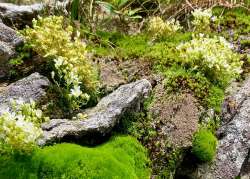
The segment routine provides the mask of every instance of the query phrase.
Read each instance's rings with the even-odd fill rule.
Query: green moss
[[[204,76],[199,73],[195,73],[191,71],[188,71],[181,67],[177,66],[173,66],[173,67],[166,71],[165,74],[166,77],[165,82],[165,86],[167,90],[171,93],[171,92],[175,92],[186,91],[191,92],[199,99],[204,103],[204,99],[208,96],[209,92],[210,83],[209,82]]]
[[[224,90],[216,86],[212,86],[214,87],[210,87],[212,88],[210,89],[209,94],[207,98],[207,103],[209,108],[214,108],[215,110],[215,112],[219,113],[221,110],[221,106],[224,99]]]
[[[33,154],[28,157],[19,156],[15,156],[7,158],[6,156],[0,156],[0,178],[5,179],[18,178],[22,179],[31,178],[108,178],[149,178],[150,175],[150,171],[148,167],[149,161],[145,150],[133,137],[119,136],[120,137],[115,137],[105,144],[93,148],[78,146],[80,145],[65,143],[47,147],[38,150]]]
[[[249,34],[250,30],[250,18],[249,14],[250,14],[248,10],[244,8],[239,7],[237,8],[229,9],[221,7],[217,7],[213,8],[213,14],[220,17],[219,23],[222,29],[220,30],[225,31],[232,30],[232,28],[235,34],[234,35],[235,39],[236,38],[241,34]],[[229,35],[227,31],[224,35],[228,36]]]
[[[194,137],[193,144],[192,152],[200,161],[205,162],[211,161],[214,157],[216,153],[217,140],[216,138],[209,130],[205,129],[200,129],[196,134]]]

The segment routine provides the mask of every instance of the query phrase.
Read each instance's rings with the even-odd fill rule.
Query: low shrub
[[[181,29],[183,29],[182,28],[179,23],[179,21],[177,21],[174,19],[168,20],[164,22],[160,17],[152,17],[151,19],[150,17],[148,28],[149,33],[152,35],[154,39],[160,38],[166,36],[172,35]]]
[[[26,178],[108,178],[149,178],[150,176],[149,161],[147,157],[147,153],[145,150],[137,140],[131,137],[125,136],[117,136],[119,137],[114,137],[108,142],[102,145],[95,147],[84,147],[74,144],[63,143],[39,149],[30,157],[16,156],[11,158],[7,158],[3,156],[0,156],[0,178],[4,179],[11,178],[21,179]]]
[[[236,53],[232,50],[232,45],[228,42],[222,37],[215,37],[211,38],[209,37],[205,37],[202,33],[198,36],[194,36],[192,40],[188,42],[180,44],[177,48],[180,52],[180,55],[183,59],[182,64],[190,67],[191,69],[200,71],[206,77],[211,81],[218,84],[223,85],[227,84],[229,82],[234,78],[238,76],[242,71],[241,67],[243,63],[240,59],[240,55]]]
[[[173,66],[165,72],[165,77],[164,85],[167,90],[169,93],[174,92],[178,92],[185,91],[193,93],[195,97],[196,97],[201,100],[203,100],[207,97],[209,93],[210,83],[202,74],[189,71],[181,67],[177,66]]]
[[[87,103],[88,99],[95,96],[97,91],[97,71],[93,67],[91,63],[86,57],[86,49],[85,45],[80,37],[80,33],[78,31],[74,37],[73,33],[73,27],[65,24],[62,16],[50,16],[43,18],[39,17],[38,20],[33,20],[33,28],[28,28],[23,31],[23,35],[24,35],[27,41],[36,52],[47,59],[54,62],[54,72],[52,72],[52,76],[55,80],[57,85],[62,88],[63,88],[66,94],[64,95],[66,99],[68,99],[70,105],[69,108],[76,109]]]
[[[196,9],[192,12],[193,18],[193,19],[192,23],[194,27],[194,30],[200,32],[206,30],[204,31],[208,31],[210,28],[210,23],[212,19],[212,9],[207,9],[203,10],[199,8],[200,9]],[[215,16],[214,17],[215,19]]]
[[[209,130],[205,129],[200,129],[195,135],[193,141],[192,153],[201,161],[203,162],[207,162],[212,161],[216,153],[217,140],[216,138]]]
[[[36,108],[36,105],[34,101],[29,102],[31,103],[26,103],[21,99],[15,101],[13,101],[13,105],[12,110],[6,111],[0,116],[0,153],[14,153],[12,152],[28,153],[32,152],[36,146],[36,142],[38,138],[42,135],[42,131],[40,127],[41,123],[49,119],[43,116],[42,110]]]

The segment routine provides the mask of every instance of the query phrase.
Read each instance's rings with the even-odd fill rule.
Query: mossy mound
[[[205,129],[201,129],[201,130],[197,132],[194,138],[193,142],[193,146],[192,151],[195,156],[201,161],[203,162],[207,162],[212,161],[214,157],[216,154],[217,139],[216,138],[210,131]]]
[[[64,143],[46,147],[42,149],[37,150],[34,154],[29,157],[25,156],[20,156],[8,157],[0,156],[0,179],[9,179],[13,178],[17,179],[40,178],[102,178],[149,178],[150,174],[149,163],[145,149],[141,146],[137,140],[131,137],[125,136],[119,136],[113,138],[108,142],[102,145],[93,148],[80,146],[75,144]]]

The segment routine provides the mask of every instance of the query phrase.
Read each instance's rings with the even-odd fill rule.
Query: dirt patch
[[[157,175],[165,169],[163,168],[167,168],[172,157],[176,150],[177,151],[184,150],[192,146],[192,137],[198,129],[199,115],[199,111],[198,104],[196,100],[192,95],[187,93],[183,94],[169,96],[161,83],[154,88],[154,99],[149,111],[153,119],[153,125],[156,130],[157,134],[148,142],[147,146],[150,151],[150,155],[153,165],[153,174],[155,173]],[[181,162],[181,159],[178,159],[178,162]]]

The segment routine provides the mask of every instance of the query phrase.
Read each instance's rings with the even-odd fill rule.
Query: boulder
[[[22,98],[25,102],[29,102],[30,99],[34,99],[32,100],[37,101],[47,94],[46,93],[44,87],[48,87],[50,83],[48,79],[38,73],[34,73],[29,76],[16,82],[9,85],[0,91],[0,114],[10,107],[10,99],[15,99]]]
[[[234,94],[230,94],[230,96],[226,97],[223,103],[222,108],[222,123],[224,124],[228,122],[233,119],[233,118],[236,114],[240,108],[243,102],[249,97],[250,91],[250,77],[246,79],[243,84],[242,83],[239,87],[235,87],[233,88],[237,90],[232,92]]]
[[[16,54],[15,52],[15,48],[20,45],[23,44],[23,39],[12,29],[8,27],[4,24],[0,22],[0,65],[1,65],[7,61]]]
[[[36,17],[38,13],[39,12],[43,9],[43,5],[42,4],[24,5],[17,5],[9,3],[0,3],[0,16],[5,24],[6,24],[10,26],[20,27],[24,27],[26,25],[31,25],[32,19]]]
[[[126,84],[126,80],[124,78],[122,74],[119,70],[116,63],[115,62],[110,60],[109,62],[101,61],[100,59],[99,66],[100,70],[101,88],[104,94],[111,92],[118,87],[123,84]]]
[[[192,137],[199,127],[199,106],[197,100],[192,95],[187,93],[179,94],[178,95],[174,94],[170,95],[165,89],[163,84],[157,84],[154,89],[154,97],[152,102],[149,108],[149,112],[153,120],[151,125],[155,129],[156,133],[146,144],[150,151],[150,157],[152,162],[153,178],[157,178],[165,174],[161,173],[168,169],[168,163],[170,158],[175,154],[175,157],[178,157],[178,161],[174,164],[178,168],[182,161],[183,155],[181,152],[176,155],[176,151],[180,151],[188,149],[192,146]]]
[[[104,136],[111,132],[114,126],[118,123],[122,116],[128,113],[139,111],[141,107],[141,104],[151,91],[151,84],[146,80],[140,80],[135,82],[121,86],[116,90],[112,93],[101,99],[97,106],[87,110],[84,112],[88,117],[84,120],[77,120],[57,119],[53,119],[47,123],[43,124],[42,126],[44,137],[40,140],[38,142],[39,145],[43,145],[62,140],[69,137],[72,139],[78,139],[83,137],[87,135],[91,137],[98,135]]]
[[[219,140],[216,158],[210,166],[207,165],[201,166],[199,168],[201,178],[208,179],[232,179],[240,175],[244,168],[249,167],[248,159],[250,146],[250,77],[243,84],[239,90],[229,97],[227,97],[224,103],[223,108],[223,116],[224,122],[218,131]],[[246,175],[244,171],[241,175]]]
[[[40,3],[38,3],[30,5],[17,5],[9,3],[0,3],[0,18],[5,24],[9,26],[13,26],[19,29],[24,27],[27,25],[31,25],[32,23],[32,19],[37,17],[37,15],[43,11],[46,8],[53,11],[53,10],[57,10],[61,9],[65,10],[68,5],[70,4],[70,0],[65,0],[61,2],[59,1],[53,2],[55,1],[47,1],[50,2],[46,4]]]

